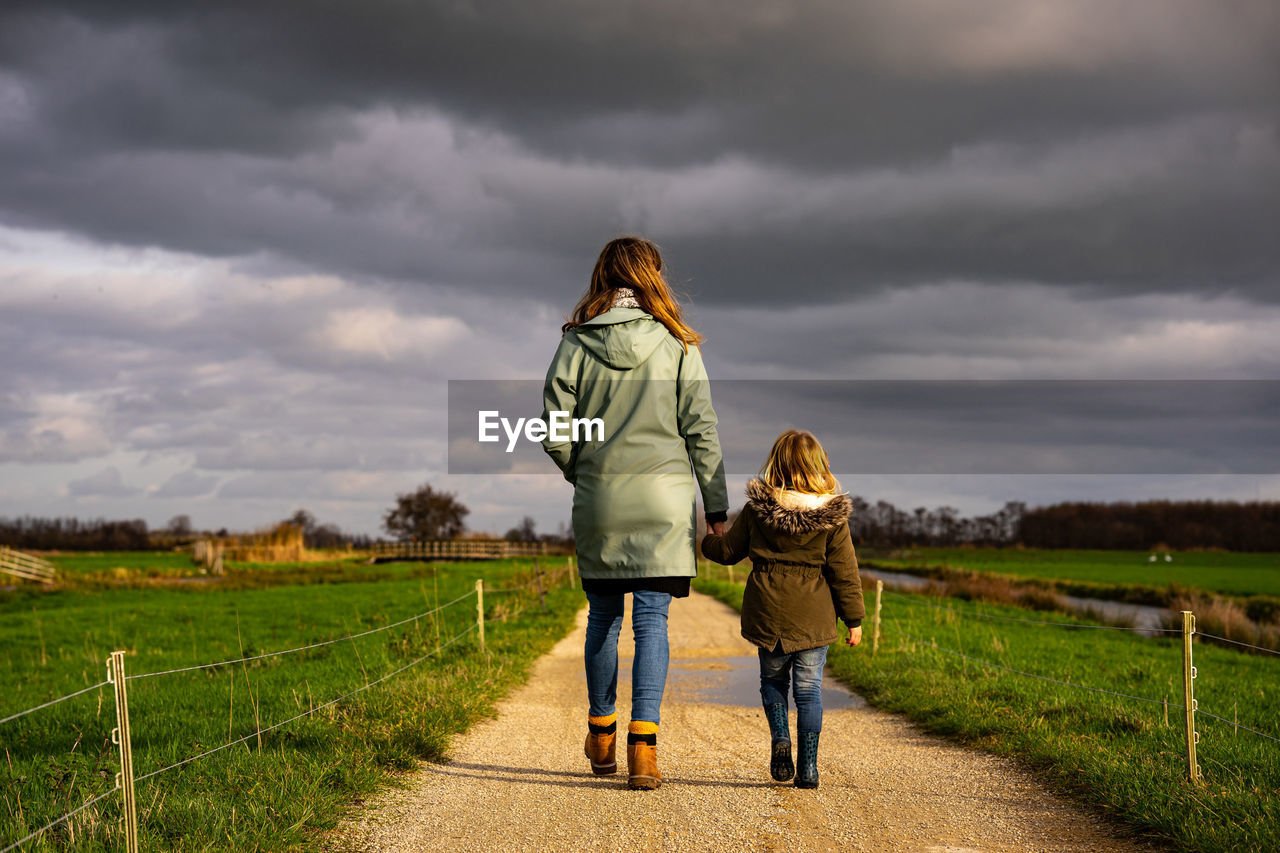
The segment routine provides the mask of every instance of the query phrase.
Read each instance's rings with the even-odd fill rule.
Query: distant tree
[[[427,483],[413,492],[397,495],[396,505],[384,515],[383,526],[387,532],[398,539],[457,539],[465,530],[464,517],[469,514],[469,509],[455,498],[455,494],[436,491]]]
[[[574,540],[572,526],[562,521],[558,525],[557,532],[541,534],[540,539],[550,545],[572,548],[574,544]]]
[[[337,525],[330,523],[319,523],[315,515],[305,509],[298,509],[289,517],[280,522],[296,528],[302,531],[306,548],[340,548],[354,541],[354,537],[350,536],[342,531]]]
[[[181,514],[175,516],[168,521],[165,527],[165,532],[180,537],[190,536],[193,532],[191,520],[189,516],[185,514]]]
[[[337,548],[345,545],[351,540],[336,524],[327,523],[315,526],[309,531],[305,532],[304,536],[307,547],[316,548]]]
[[[536,522],[530,516],[524,516],[518,526],[511,529],[505,534],[504,539],[512,542],[533,543],[539,541],[539,537],[536,531]]]
[[[317,521],[315,516],[305,509],[298,509],[288,518],[283,521],[297,527],[303,531],[305,536],[311,534],[317,528]]]

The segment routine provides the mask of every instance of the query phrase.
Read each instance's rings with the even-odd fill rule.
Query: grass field
[[[62,553],[45,557],[64,576],[100,575],[119,579],[130,577],[184,576],[199,574],[201,568],[193,562],[190,554],[161,551],[140,552],[106,552]]]
[[[1078,629],[985,619],[976,613],[1046,621],[1045,613],[895,593],[884,597],[884,626],[879,654],[870,655],[870,624],[858,649],[835,645],[828,660],[835,674],[878,707],[903,713],[929,730],[993,752],[1014,756],[1058,787],[1114,815],[1139,831],[1185,850],[1231,851],[1272,849],[1280,835],[1280,744],[1199,714],[1201,786],[1187,782],[1182,711],[1181,639],[1141,639],[1126,631]],[[1280,657],[1242,655],[1231,650],[1196,644],[1198,708],[1280,738]],[[740,609],[743,585],[702,578],[695,587]],[[944,650],[1069,683],[1059,684],[989,667]],[[1152,703],[1086,690],[1081,685],[1156,700]],[[1159,700],[1170,700],[1168,726]],[[1078,621],[1054,615],[1048,621]]]
[[[530,663],[568,631],[582,594],[563,585],[549,591],[544,615],[529,592],[490,593],[486,598],[488,656],[480,653],[476,640],[474,595],[429,617],[356,639],[246,663],[131,680],[128,685],[136,774],[138,778],[327,703],[442,649],[385,682],[264,735],[139,782],[137,792],[143,849],[311,849],[351,802],[388,781],[391,771],[444,755],[450,736],[490,712],[496,699],[523,678]],[[482,575],[490,589],[528,582],[531,559],[482,563],[340,567],[335,583],[224,587],[70,589],[51,593],[16,591],[0,595],[0,640],[7,649],[0,671],[8,688],[0,697],[0,718],[103,680],[108,653],[125,648],[130,676],[288,649],[380,628],[466,595]],[[6,807],[0,815],[0,847],[110,788],[119,764],[108,735],[115,722],[111,688],[101,688],[0,726],[6,762],[0,773]],[[118,794],[47,834],[28,849],[120,849]],[[293,569],[263,575],[290,578]]]
[[[868,551],[868,561],[891,569],[946,567],[1005,574],[1019,577],[1077,581],[1106,586],[1137,586],[1165,588],[1173,584],[1237,596],[1263,595],[1280,596],[1280,553],[1177,552],[1172,555],[1172,562],[1165,562],[1162,554],[1155,563],[1149,561],[1150,552],[1120,551],[1006,549],[984,548],[913,548],[874,556]]]
[[[57,569],[62,580],[68,585],[81,586],[93,584],[115,586],[124,583],[187,578],[207,577],[203,567],[193,561],[189,553],[166,551],[144,551],[140,552],[96,552],[56,554],[44,557]],[[341,551],[334,551],[329,559],[291,563],[252,563],[226,560],[225,569],[228,574],[265,572],[302,574],[367,567],[367,556],[348,555]]]

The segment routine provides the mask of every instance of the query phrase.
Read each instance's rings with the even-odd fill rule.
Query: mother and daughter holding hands
[[[828,645],[840,639],[836,618],[845,621],[848,645],[859,645],[864,611],[858,567],[848,525],[852,505],[833,474],[826,452],[810,432],[788,429],[777,438],[757,476],[747,484],[745,507],[726,531],[729,504],[715,414],[698,345],[703,339],[686,324],[663,276],[660,250],[646,239],[624,237],[608,242],[598,259],[587,291],[574,309],[545,380],[544,421],[555,410],[605,422],[603,440],[570,442],[544,441],[544,448],[574,487],[572,518],[580,576],[589,606],[584,654],[589,708],[585,752],[596,775],[616,773],[618,642],[626,595],[631,594],[635,652],[632,670],[632,703],[627,735],[628,787],[655,790],[663,779],[657,763],[657,738],[669,657],[667,619],[671,598],[687,597],[696,572],[695,531],[697,491],[701,493],[709,533],[700,544],[704,556],[729,566],[749,557],[752,563],[743,598],[742,635],[758,647],[762,701],[771,734],[770,774],[803,789],[818,787],[817,754],[822,721],[821,683]],[[788,717],[788,688],[797,706],[799,747],[794,763]]]

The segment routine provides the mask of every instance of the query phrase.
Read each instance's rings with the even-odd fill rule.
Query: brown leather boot
[[[592,772],[596,775],[607,775],[616,773],[617,769],[616,754],[616,730],[599,734],[592,732],[588,733],[584,748],[585,755],[591,762]]]
[[[661,786],[662,776],[657,765],[657,751],[655,743],[638,742],[629,742],[627,747],[628,767],[628,787],[634,790],[654,790]]]

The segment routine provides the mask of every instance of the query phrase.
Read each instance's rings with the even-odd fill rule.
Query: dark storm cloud
[[[1280,450],[1274,440],[1274,424],[1280,421],[1280,381],[863,381],[791,380],[712,380],[708,386],[719,417],[718,434],[728,475],[754,474],[775,437],[785,429],[802,428],[817,433],[840,472],[864,475],[1087,475],[1216,474],[1261,475],[1280,473]],[[520,418],[540,417],[541,382],[450,381],[449,386],[449,473],[454,474],[526,473],[546,466],[541,444],[518,436]],[[658,394],[674,395],[674,382],[657,382]],[[486,412],[489,439],[481,441],[481,414]],[[600,426],[606,438],[614,426],[605,419]]]
[[[1068,284],[1106,292],[1227,291],[1273,301],[1280,253],[1270,227],[1280,213],[1280,165],[1276,105],[1280,100],[1280,14],[1274,4],[989,2],[947,6],[907,0],[894,3],[391,3],[117,3],[7,4],[0,22],[1,209],[9,222],[72,229],[105,240],[231,255],[264,251],[329,270],[556,297],[612,231],[642,229],[665,241],[677,272],[694,281],[708,303],[807,301],[947,278]]]

